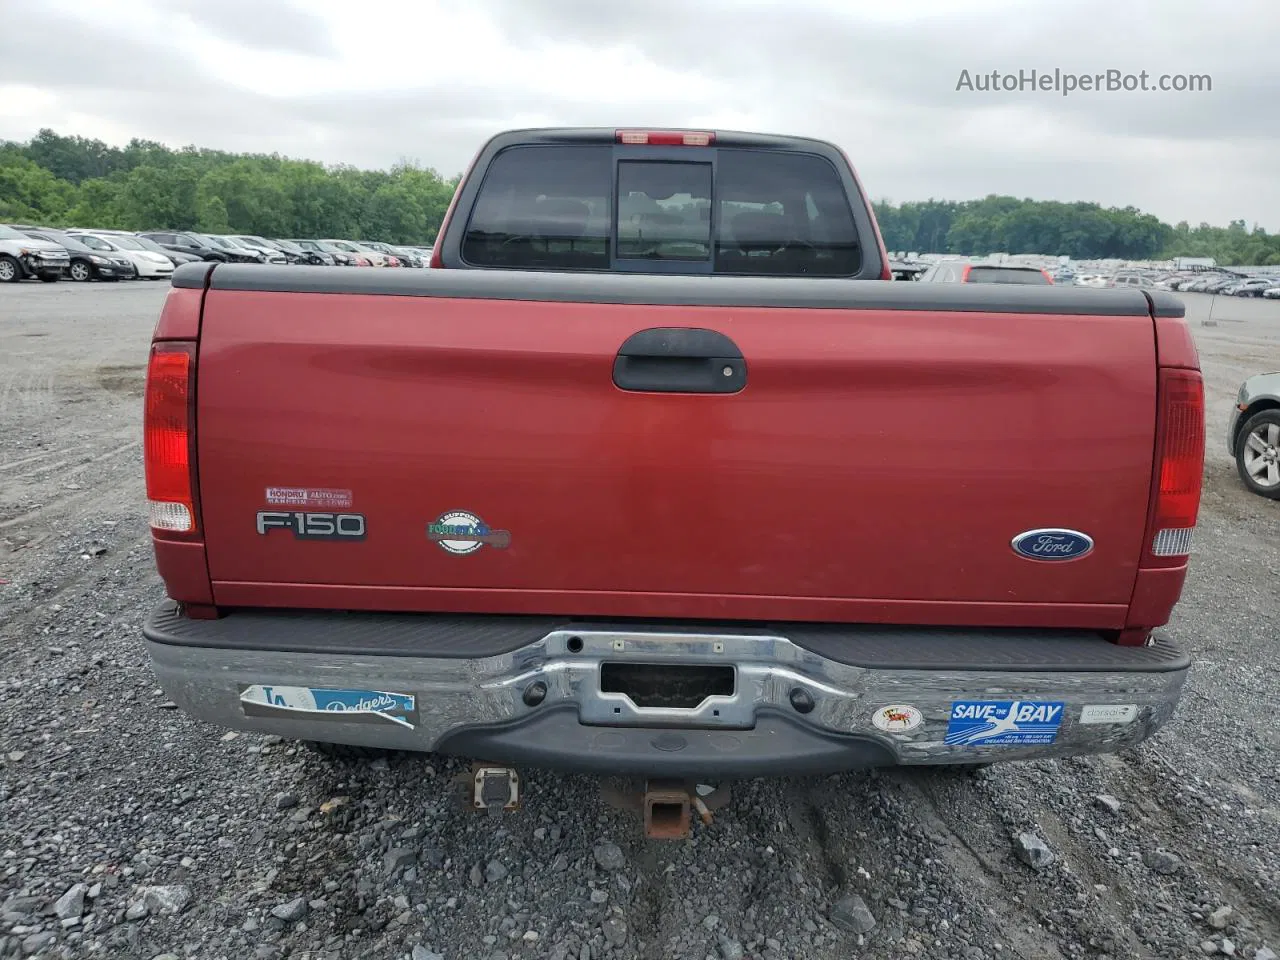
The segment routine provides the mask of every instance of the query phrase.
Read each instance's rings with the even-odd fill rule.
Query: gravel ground
[[[166,288],[158,284],[62,284],[0,287],[0,956],[187,958],[694,958],[1167,958],[1223,955],[1270,960],[1280,948],[1280,801],[1277,636],[1280,589],[1280,505],[1243,492],[1219,436],[1237,385],[1246,374],[1280,367],[1280,302],[1219,301],[1207,326],[1208,298],[1186,296],[1211,395],[1207,483],[1193,574],[1169,632],[1196,655],[1179,713],[1154,742],[1113,757],[1000,765],[978,773],[898,771],[736,785],[731,805],[687,844],[647,844],[634,820],[603,802],[596,781],[532,772],[522,813],[497,819],[460,812],[447,785],[458,765],[432,756],[357,763],[331,761],[274,738],[228,734],[174,711],[156,687],[140,642],[141,620],[160,595],[143,518],[139,419],[146,344]]]

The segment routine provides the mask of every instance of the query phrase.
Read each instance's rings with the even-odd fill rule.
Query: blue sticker
[[[944,741],[948,745],[1026,745],[1049,744],[1054,742],[1063,717],[1065,704],[1061,702],[1021,701],[978,701],[966,700],[953,702]]]
[[[416,721],[416,702],[413,695],[372,690],[321,688],[256,684],[242,690],[240,699],[245,715],[264,716],[284,714],[304,714],[317,720],[390,722],[412,728]]]

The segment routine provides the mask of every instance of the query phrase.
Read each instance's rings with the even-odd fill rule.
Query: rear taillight
[[[1180,565],[1191,552],[1192,535],[1197,519],[1202,486],[1205,440],[1203,380],[1200,373],[1192,370],[1165,368],[1160,371],[1159,389],[1160,421],[1155,499],[1148,531],[1149,556],[1160,566]]]
[[[618,143],[632,145],[693,146],[712,146],[715,142],[715,134],[711,132],[634,130],[616,130],[616,139]]]
[[[1051,275],[1045,270],[1040,270],[1047,284],[1052,285],[1054,282]]]
[[[197,529],[193,476],[194,430],[192,407],[195,364],[195,344],[190,342],[156,342],[152,348],[146,381],[144,427],[144,461],[151,528],[171,533],[194,533]]]

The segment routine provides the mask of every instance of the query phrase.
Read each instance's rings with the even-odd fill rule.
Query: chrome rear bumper
[[[227,727],[268,732],[291,738],[474,756],[490,761],[584,771],[662,776],[735,777],[830,772],[867,766],[972,763],[1116,751],[1134,745],[1158,731],[1175,709],[1190,661],[1164,640],[1149,648],[1118,648],[1099,639],[1097,648],[1077,639],[1045,648],[1045,656],[977,657],[978,667],[966,669],[943,649],[917,663],[888,664],[851,634],[847,655],[838,635],[806,646],[770,629],[700,633],[657,627],[558,626],[529,642],[490,656],[419,655],[402,633],[384,655],[321,648],[311,652],[243,635],[245,630],[298,630],[298,619],[274,621],[268,616],[216,621],[181,621],[170,608],[155,612],[145,631],[156,674],[169,697],[193,716]],[[601,663],[732,667],[732,689],[688,708],[638,705],[627,693],[601,691]],[[950,633],[952,644],[972,654],[984,647],[974,630]],[[948,631],[933,631],[924,651],[947,642]],[[1055,642],[1040,635],[1026,644]],[[360,637],[372,637],[362,619]]]

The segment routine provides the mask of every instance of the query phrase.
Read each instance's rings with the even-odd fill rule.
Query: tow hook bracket
[[[466,805],[476,811],[487,811],[493,814],[517,811],[521,805],[520,778],[517,771],[508,767],[478,764],[459,777]]]
[[[643,798],[643,817],[645,836],[651,839],[687,839],[691,834],[691,805],[690,794],[686,786],[678,782],[660,781],[650,781],[646,786]]]
[[[711,826],[714,811],[726,805],[729,799],[729,789],[727,785],[715,787],[694,782],[677,780],[648,780],[641,786],[634,783],[619,785],[602,783],[601,787],[604,800],[615,808],[640,814],[646,838],[657,840],[681,840],[690,838],[695,814],[704,826]]]

